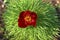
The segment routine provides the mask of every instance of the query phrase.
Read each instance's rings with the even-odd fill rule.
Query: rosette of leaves
[[[57,22],[58,20],[56,15],[55,17],[56,13],[56,12],[52,5],[49,3],[45,3],[41,0],[7,0],[6,7],[6,12],[4,13],[4,17],[5,25],[7,33],[6,32],[5,37],[9,39],[10,40],[54,40],[54,36],[57,35],[58,35],[59,26]],[[38,17],[37,19],[37,23],[36,28],[35,28],[31,26],[30,26],[26,28],[22,28],[18,27],[18,19],[20,12],[24,11],[27,10],[28,10],[36,12]]]

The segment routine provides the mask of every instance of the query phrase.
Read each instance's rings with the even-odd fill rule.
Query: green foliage
[[[56,13],[54,8],[53,7],[50,3],[43,3],[42,0],[7,0],[7,7],[6,5],[7,9],[5,10],[7,10],[4,14],[4,18],[5,22],[6,26],[5,24],[6,30],[7,31],[9,32],[6,34],[5,33],[6,38],[11,38],[9,40],[54,40],[54,36],[52,35],[57,35],[58,32],[56,31],[60,29],[58,29],[59,27],[57,23],[55,23],[59,20],[57,20],[57,16],[55,16]],[[23,10],[30,10],[36,12],[38,16],[36,28],[35,28],[31,26],[30,26],[26,28],[19,28],[18,25],[18,17],[21,11],[25,11]],[[13,37],[11,37],[11,36],[12,36]]]

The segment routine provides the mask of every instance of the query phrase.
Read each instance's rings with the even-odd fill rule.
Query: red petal
[[[28,27],[27,26],[27,24],[23,22],[25,21],[21,19],[19,19],[18,22],[18,26],[22,28]]]
[[[36,20],[34,19],[32,19],[31,23],[35,28],[36,24]]]
[[[24,11],[22,11],[19,15],[20,18],[24,18]]]
[[[36,13],[32,12],[31,15],[32,19],[35,19],[35,21],[37,17]]]
[[[25,16],[23,17],[30,16],[31,16],[31,12],[29,11],[25,11],[23,15]]]

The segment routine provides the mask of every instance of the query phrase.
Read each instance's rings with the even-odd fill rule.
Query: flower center
[[[29,16],[27,16],[23,19],[25,19],[25,21],[31,21],[31,17]]]

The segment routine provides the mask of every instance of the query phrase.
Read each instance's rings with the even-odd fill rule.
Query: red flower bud
[[[35,12],[33,12],[26,10],[28,11],[22,11],[19,16],[18,22],[18,26],[22,28],[24,28],[30,25],[34,26],[35,27],[36,26],[36,22],[37,16]]]

